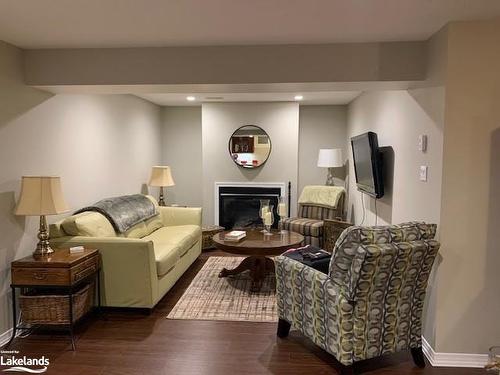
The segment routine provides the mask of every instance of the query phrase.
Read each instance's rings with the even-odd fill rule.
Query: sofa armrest
[[[196,225],[201,226],[202,220],[202,208],[171,207],[159,207],[159,210],[164,226],[189,225]]]
[[[353,307],[338,291],[327,275],[301,263],[284,256],[275,257],[276,271],[276,294],[279,318],[287,321],[296,329],[300,331],[319,346],[336,357],[344,365],[352,364],[353,311]]]
[[[63,248],[81,245],[87,247],[99,249],[102,263],[101,279],[103,282],[101,286],[101,301],[104,306],[133,307],[149,308],[153,307],[157,291],[155,255],[152,242],[140,239],[135,239],[116,237],[91,237],[76,236],[55,238],[50,240],[51,245],[56,248]]]

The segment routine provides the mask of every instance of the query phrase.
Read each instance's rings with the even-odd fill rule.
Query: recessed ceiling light
[[[303,100],[303,95],[297,95],[293,98],[297,101],[299,101]]]
[[[185,98],[189,101],[194,101],[197,99],[193,96],[188,96]]]

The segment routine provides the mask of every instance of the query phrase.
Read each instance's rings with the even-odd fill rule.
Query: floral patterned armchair
[[[355,362],[399,351],[410,349],[416,366],[424,367],[421,338],[422,322],[422,312],[429,274],[440,245],[434,239],[437,225],[412,222],[398,225],[375,227],[364,227],[354,226],[345,230],[336,243],[327,275],[284,256],[276,257],[277,297],[279,320],[277,336],[286,337],[291,326],[299,331],[333,356],[340,362],[342,373],[352,373]]]

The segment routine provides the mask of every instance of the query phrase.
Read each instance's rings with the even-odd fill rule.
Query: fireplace
[[[263,224],[259,216],[260,202],[261,198],[270,200],[270,205],[274,205],[274,221],[273,228],[277,228],[279,219],[277,212],[277,207],[280,196],[284,195],[285,184],[249,184],[242,183],[238,184],[216,184],[216,222],[227,230],[232,229],[241,229],[260,228]]]

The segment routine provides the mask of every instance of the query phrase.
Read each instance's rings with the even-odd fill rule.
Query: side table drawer
[[[12,268],[12,280],[14,284],[21,285],[69,285],[70,279],[68,269],[56,268]]]
[[[79,265],[72,268],[70,272],[71,276],[71,283],[76,283],[88,276],[98,271],[98,266],[99,257],[95,256]]]

